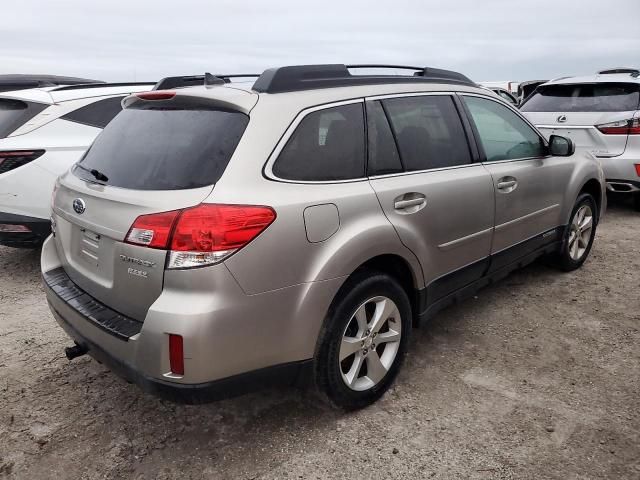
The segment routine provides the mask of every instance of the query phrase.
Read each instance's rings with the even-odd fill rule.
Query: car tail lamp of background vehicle
[[[43,150],[30,150],[28,151],[0,151],[0,174],[5,173],[14,169],[22,166],[42,156],[46,152]]]
[[[220,262],[253,240],[275,220],[276,214],[272,207],[262,206],[240,205],[201,204],[191,208],[141,216],[136,219],[125,239],[126,243],[171,251],[167,268],[172,269],[187,268],[210,265]]]
[[[617,121],[599,125],[596,125],[596,128],[602,133],[606,135],[640,135],[640,118],[632,118],[634,119]]]

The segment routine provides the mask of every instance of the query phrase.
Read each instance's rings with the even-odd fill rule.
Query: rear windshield
[[[33,117],[44,109],[49,105],[32,102],[27,102],[19,100],[9,99],[4,99],[0,98],[0,138],[4,138],[16,130]]]
[[[202,107],[179,107],[175,104],[159,106],[154,102],[144,102],[143,107],[125,109],[112,120],[98,137],[74,170],[74,174],[84,179],[123,188],[142,190],[173,190],[197,188],[214,184],[220,179],[247,125],[249,116],[236,111]]]
[[[638,109],[640,99],[639,86],[635,84],[615,83],[598,83],[596,84],[552,85],[542,87],[521,107],[521,111],[538,112],[606,112],[633,111]]]

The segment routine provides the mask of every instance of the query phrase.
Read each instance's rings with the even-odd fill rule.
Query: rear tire
[[[381,397],[391,384],[399,371],[406,351],[411,327],[411,305],[407,293],[393,277],[380,272],[364,271],[356,274],[346,282],[332,304],[321,337],[315,363],[315,375],[317,387],[334,405],[347,410],[362,408],[371,404]]]
[[[589,256],[595,236],[599,212],[593,196],[587,193],[583,193],[578,196],[576,203],[572,211],[569,223],[566,229],[563,240],[561,250],[555,258],[555,262],[558,267],[564,271],[572,271],[581,267]]]

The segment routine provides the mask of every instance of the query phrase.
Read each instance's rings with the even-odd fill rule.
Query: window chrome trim
[[[475,93],[459,92],[459,95],[463,97],[468,96],[483,98],[494,102],[505,107],[513,112],[529,126],[530,126],[542,141],[545,147],[549,146],[545,136],[541,134],[535,125],[532,124],[521,112],[511,105],[506,102],[499,99],[492,98],[487,95],[483,95]],[[547,154],[547,155],[532,157],[526,157],[511,159],[489,161],[485,160],[477,163],[484,164],[493,164],[536,159],[540,159],[540,160],[552,157],[552,155]],[[475,125],[475,120],[472,118],[470,119]],[[481,144],[482,140],[478,138]]]
[[[346,105],[361,104],[363,109],[363,120],[366,124],[366,118],[364,110],[364,97],[358,98],[323,104],[306,108],[299,112],[284,133],[269,156],[267,161],[263,169],[264,175],[267,179],[283,183],[320,185],[333,184],[350,183],[368,181],[368,177],[366,176],[351,179],[339,180],[323,180],[319,181],[283,179],[273,173],[273,167],[280,154],[299,125],[309,114],[319,111]],[[365,129],[364,135],[365,147],[367,140]]]

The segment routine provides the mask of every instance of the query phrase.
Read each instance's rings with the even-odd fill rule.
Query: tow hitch
[[[89,350],[87,348],[81,345],[75,344],[74,346],[65,348],[65,354],[68,360],[73,360],[73,359],[81,356],[86,354]]]

